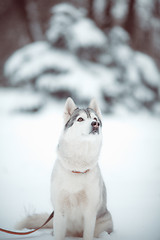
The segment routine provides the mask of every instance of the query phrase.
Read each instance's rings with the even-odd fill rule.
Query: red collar
[[[87,170],[83,172],[78,171],[74,171],[73,169],[72,173],[84,174],[90,171],[90,169],[87,169]]]

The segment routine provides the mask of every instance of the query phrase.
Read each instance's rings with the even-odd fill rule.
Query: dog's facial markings
[[[66,124],[65,125],[65,129],[70,128],[72,126],[79,115],[79,108],[76,108],[72,114],[70,118]]]
[[[98,115],[97,115],[93,109],[89,108],[88,108],[86,109],[85,110],[85,111],[87,115],[87,117],[92,119],[95,121],[93,122],[98,122],[98,128],[99,126],[102,127],[102,122]]]
[[[85,111],[85,112],[87,116],[87,118],[91,118],[90,109],[88,108],[83,110]]]
[[[78,124],[77,132],[79,136],[80,131],[82,133],[80,134],[86,136],[89,134],[99,134],[100,132],[100,127],[102,127],[102,123],[99,116],[98,116],[94,110],[88,107],[89,108],[83,109],[76,108],[71,115],[69,119],[65,125],[65,131],[70,128],[74,125]],[[78,130],[79,128],[79,126],[81,130]],[[82,126],[84,127],[81,127]]]
[[[98,115],[97,115],[93,109],[89,108],[87,108],[86,111],[87,116],[90,118],[92,118],[91,113],[94,113],[95,115],[94,119],[93,117],[94,120],[99,122],[100,125],[98,125],[102,127],[102,122]]]

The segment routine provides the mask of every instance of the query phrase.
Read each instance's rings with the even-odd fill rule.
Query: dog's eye
[[[81,117],[80,117],[76,120],[79,122],[81,122],[85,120]]]
[[[94,120],[97,121],[97,119],[98,118],[94,117]]]

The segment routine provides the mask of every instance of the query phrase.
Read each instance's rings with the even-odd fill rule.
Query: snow
[[[104,15],[103,14],[104,10],[106,7],[106,1],[104,0],[98,1],[100,0],[97,0],[93,1],[94,16],[96,16],[96,18],[100,18],[101,22],[103,19]]]
[[[124,43],[128,44],[130,40],[129,34],[121,27],[117,26],[116,26],[112,28],[109,33],[109,37],[111,42],[111,46],[112,44],[113,46],[118,44],[119,45],[124,44]]]
[[[126,1],[122,0],[120,1],[115,1],[114,5],[112,9],[112,15],[113,15],[115,19],[120,20],[124,18],[126,16],[128,4],[127,5]]]
[[[67,15],[73,17],[75,18],[73,19],[76,19],[84,17],[86,14],[86,10],[81,8],[82,9],[78,8],[78,9],[72,5],[68,3],[63,3],[59,4],[53,7],[51,11],[54,15],[57,14]]]
[[[151,1],[142,0],[138,0],[136,4],[136,9],[138,13],[138,17],[140,18],[140,26],[141,26],[146,30],[150,28],[150,24],[152,23],[152,12],[154,8],[154,2],[150,0]]]
[[[21,49],[17,50],[9,59],[5,64],[5,68],[4,70],[5,74],[9,77],[10,76],[15,72],[18,71],[20,65],[22,64],[29,63],[32,58],[36,58],[38,54],[39,55],[43,56],[43,55],[50,47],[50,45],[48,43],[44,42],[36,42],[31,44],[30,44],[26,46]]]
[[[48,29],[46,33],[46,41],[43,41],[30,44],[15,52],[5,63],[5,76],[8,81],[7,85],[19,87],[29,88],[43,95],[56,98],[65,97],[70,95],[76,98],[79,103],[87,101],[92,97],[96,97],[101,103],[103,110],[108,111],[108,106],[112,100],[112,112],[116,111],[120,103],[126,111],[129,109],[149,111],[159,115],[159,107],[156,106],[159,101],[160,95],[160,72],[153,59],[147,55],[134,50],[130,45],[130,36],[121,26],[115,26],[105,33],[90,19],[88,19],[82,9],[79,9],[67,3],[63,3],[55,6],[52,10],[52,14]],[[120,10],[120,6],[126,6],[126,0],[121,3],[113,3],[116,8]],[[42,107],[40,99],[36,109]],[[105,1],[101,1],[100,8],[104,6]],[[98,4],[97,0],[94,4]],[[78,90],[81,86],[81,91]]]
[[[101,50],[105,48],[106,48],[107,39],[105,34],[100,30],[92,20],[87,18],[86,15],[86,11],[83,9],[74,7],[74,6],[67,3],[63,3],[56,5],[52,10],[52,14],[53,14],[50,21],[49,28],[46,33],[46,36],[48,40],[53,46],[57,46],[57,43],[60,48],[62,48],[67,49],[74,53],[83,47],[87,50],[90,47],[97,48]]]
[[[160,220],[160,145],[160,122],[158,118],[143,114],[136,115],[132,114],[126,115],[103,116],[103,143],[102,152],[100,158],[100,166],[107,187],[108,197],[108,207],[113,216],[114,226],[114,231],[110,236],[103,234],[100,239],[121,240],[160,240],[160,230],[159,226]],[[56,148],[59,136],[63,127],[62,114],[63,116],[63,104],[58,102],[52,101],[48,102],[47,107],[40,112],[33,114],[21,114],[13,111],[17,106],[17,100],[19,95],[19,91],[11,89],[6,90],[1,88],[0,91],[0,183],[1,194],[0,201],[0,227],[13,230],[16,223],[26,215],[26,212],[34,212],[38,213],[45,212],[51,213],[52,209],[50,198],[50,177],[53,165],[56,158]],[[0,233],[0,239],[12,239],[49,240],[54,239],[51,230],[41,230],[29,236],[12,236],[4,233]]]
[[[134,89],[133,95],[135,96],[137,100],[139,100],[143,102],[148,102],[153,100],[154,98],[154,93],[149,89],[147,89],[143,86],[139,87],[136,87],[138,88]]]
[[[135,55],[135,60],[137,64],[138,67],[139,65],[139,69],[141,73],[144,80],[145,82],[154,87],[159,86],[160,88],[160,73],[156,65],[152,59],[152,58],[143,53],[137,52]]]
[[[42,94],[41,97],[43,101],[43,95],[53,95],[62,92],[76,97],[79,102],[84,101],[88,101],[90,98],[95,97],[101,102],[103,109],[106,109],[107,103],[104,96],[115,98],[114,104],[114,108],[117,108],[117,104],[121,103],[125,109],[127,105],[131,110],[135,105],[134,110],[138,109],[136,106],[138,100],[141,107],[145,101],[151,102],[150,109],[153,102],[156,101],[157,96],[154,90],[159,88],[160,73],[152,59],[146,55],[132,50],[126,43],[129,41],[128,36],[122,29],[117,27],[113,29],[110,34],[109,41],[114,40],[109,51],[110,61],[117,65],[113,67],[105,66],[107,60],[105,58],[102,60],[104,65],[87,61],[80,61],[78,57],[69,52],[51,47],[47,42],[39,42],[31,44],[19,50],[9,58],[5,65],[5,74],[8,79],[9,77],[10,84],[14,86],[23,86]],[[121,95],[128,98],[127,104],[120,99]],[[39,107],[43,105],[39,96],[39,98],[37,106]],[[153,109],[158,115],[157,108],[153,106]],[[81,86],[81,91],[79,91],[79,86]]]
[[[102,46],[105,46],[106,49],[107,43],[107,39],[104,33],[99,29],[96,26],[91,20],[87,19],[84,19],[74,24],[72,28],[72,33],[74,37],[74,42],[73,42],[76,46],[74,47],[86,47],[90,46],[94,47],[98,47],[102,48]]]
[[[69,70],[74,63],[74,58],[71,54],[60,51],[53,48],[50,48],[50,45],[45,42],[36,42],[38,43],[33,43],[19,50],[15,53],[13,55],[6,63],[5,67],[5,71],[6,77],[10,78],[13,85],[15,85],[24,81],[28,82],[35,78],[41,74],[49,69],[50,70],[62,72],[69,71]],[[19,67],[21,64],[21,68]]]

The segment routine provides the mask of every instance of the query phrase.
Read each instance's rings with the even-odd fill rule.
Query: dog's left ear
[[[101,111],[99,107],[95,98],[94,98],[90,101],[89,108],[90,108],[94,110],[97,115],[100,119],[102,118],[101,113]]]
[[[64,119],[65,125],[67,123],[71,116],[73,112],[77,107],[72,99],[73,98],[68,97],[70,98],[67,98],[64,109],[64,113],[63,117],[64,115]]]

